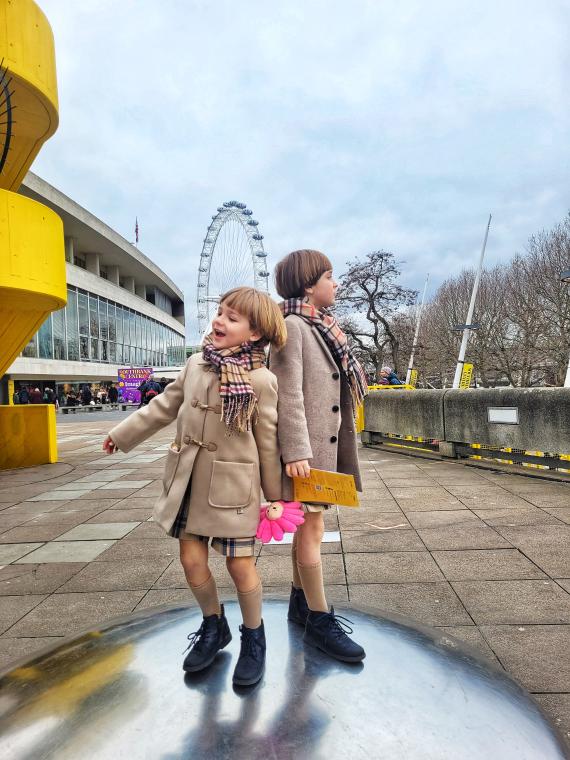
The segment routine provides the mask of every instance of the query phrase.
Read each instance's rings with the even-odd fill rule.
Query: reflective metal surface
[[[302,644],[302,630],[286,621],[287,602],[274,598],[263,605],[268,644],[266,677],[253,689],[234,690],[230,679],[239,649],[239,609],[236,602],[225,605],[234,639],[207,672],[186,677],[181,668],[187,633],[199,627],[200,615],[196,609],[166,608],[119,620],[102,629],[61,645],[4,674],[0,681],[0,757],[8,759],[106,760],[118,758],[164,760],[179,758],[231,758],[235,760],[264,758],[375,758],[405,760],[483,759],[544,760],[567,757],[556,734],[529,695],[501,672],[450,638],[407,621],[360,610],[337,610],[354,620],[357,640],[367,649],[367,660],[357,666],[338,663]]]

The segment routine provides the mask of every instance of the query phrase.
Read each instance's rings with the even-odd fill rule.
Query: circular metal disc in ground
[[[263,604],[268,643],[266,676],[256,688],[235,691],[230,680],[239,649],[239,607],[232,601],[225,606],[234,638],[207,672],[186,677],[181,669],[187,633],[198,629],[201,618],[197,609],[177,608],[154,610],[118,621],[66,643],[6,673],[0,681],[0,756],[11,759],[104,760],[130,759],[173,760],[177,758],[251,760],[271,758],[379,758],[405,760],[490,760],[552,760],[566,757],[562,744],[529,695],[497,668],[435,630],[417,628],[413,623],[361,610],[338,610],[354,621],[355,638],[367,649],[367,659],[359,666],[340,664],[302,643],[302,629],[286,621],[287,602],[274,599]]]

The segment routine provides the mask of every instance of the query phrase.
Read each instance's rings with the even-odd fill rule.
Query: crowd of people
[[[115,382],[105,385],[101,384],[96,387],[88,383],[84,383],[76,389],[72,388],[66,389],[62,385],[58,393],[54,388],[46,386],[42,391],[39,387],[22,385],[13,393],[13,403],[17,405],[34,404],[52,404],[57,407],[68,407],[113,404],[123,401],[120,391]],[[148,404],[153,398],[163,392],[164,388],[171,382],[165,378],[158,380],[151,376],[138,387],[141,394],[140,406]]]

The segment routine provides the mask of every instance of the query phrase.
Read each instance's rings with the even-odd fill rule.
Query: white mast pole
[[[466,349],[470,333],[470,326],[474,311],[475,304],[481,276],[483,262],[488,236],[492,216],[490,214],[486,230],[480,256],[479,263],[474,283],[465,326],[463,330],[463,335],[453,383],[453,389],[459,388],[462,373],[464,364]]]
[[[406,384],[410,384],[411,375],[414,361],[414,356],[419,336],[421,321],[429,279],[429,272],[426,277],[422,298],[420,307],[416,323],[415,333],[412,346],[406,377]]]

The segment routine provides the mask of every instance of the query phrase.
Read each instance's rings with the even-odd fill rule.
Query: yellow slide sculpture
[[[63,225],[57,214],[41,204],[17,194],[19,186],[44,142],[55,133],[58,125],[58,103],[53,35],[47,19],[33,0],[0,0],[0,379],[50,313],[66,304],[66,280]],[[52,405],[22,406],[0,405],[0,469],[28,466],[57,461],[55,410]]]

